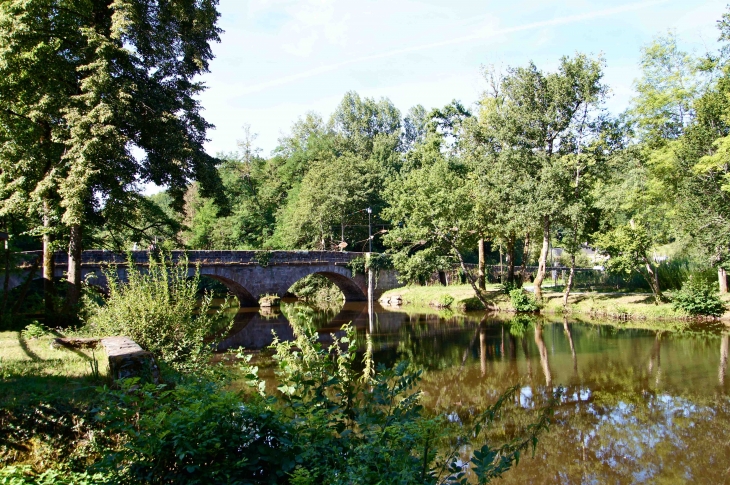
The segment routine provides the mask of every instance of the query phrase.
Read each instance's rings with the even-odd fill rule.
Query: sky
[[[607,108],[616,114],[627,108],[632,96],[632,84],[639,75],[640,49],[655,37],[674,29],[684,49],[699,54],[716,48],[717,31],[715,23],[726,10],[726,0],[655,0],[645,1],[563,0],[440,1],[410,0],[220,0],[220,26],[224,31],[220,43],[212,45],[215,58],[202,79],[209,88],[199,97],[205,118],[217,127],[209,132],[206,150],[211,154],[235,151],[247,125],[258,135],[255,143],[267,157],[296,120],[310,110],[328,118],[347,91],[355,91],[365,97],[387,97],[404,113],[417,103],[429,108],[443,106],[455,99],[472,107],[485,89],[483,74],[486,65],[502,71],[511,66],[523,66],[532,60],[542,71],[554,70],[561,56],[580,52],[605,58],[605,82],[612,88]]]

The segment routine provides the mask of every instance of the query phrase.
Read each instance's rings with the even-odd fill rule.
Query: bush
[[[450,295],[446,294],[444,294],[439,297],[437,301],[439,307],[444,308],[446,308],[450,306],[454,301],[454,297]]]
[[[691,315],[698,316],[713,316],[718,317],[723,315],[726,310],[725,304],[720,298],[713,284],[690,277],[682,286],[681,290],[675,292],[672,297],[672,304],[675,310],[681,310]]]
[[[103,389],[96,418],[107,430],[125,437],[125,446],[112,451],[95,467],[103,472],[115,474],[115,483],[170,483],[281,483],[294,468],[290,429],[264,399],[254,397],[244,404],[238,394],[224,389],[222,383],[197,379],[169,388],[163,385],[146,384],[140,387],[137,379],[122,380],[121,390]]]
[[[35,319],[22,330],[21,334],[23,338],[28,339],[39,338],[44,336],[49,333],[48,328],[41,324]]]
[[[294,283],[288,291],[296,296],[300,299],[313,302],[331,302],[333,303],[344,302],[345,298],[340,289],[330,280],[325,276],[318,274],[311,274]]]
[[[131,261],[126,270],[128,281],[124,283],[120,281],[115,270],[106,271],[109,295],[100,307],[87,299],[90,331],[98,335],[124,335],[130,337],[142,347],[154,353],[158,358],[178,371],[190,371],[202,369],[208,364],[210,355],[215,346],[214,336],[222,334],[232,323],[232,317],[226,313],[231,306],[228,299],[216,312],[211,309],[212,295],[206,292],[200,303],[196,296],[200,277],[198,269],[192,278],[188,278],[188,259],[182,258],[174,264],[163,255],[159,262],[151,258],[148,270],[142,274]]]
[[[99,485],[105,483],[110,483],[107,477],[101,474],[76,473],[72,471],[51,469],[40,473],[35,473],[31,466],[25,465],[23,466],[12,466],[0,468],[0,485]]]
[[[511,282],[506,282],[501,285],[501,290],[504,294],[509,295],[510,295],[512,291],[517,289],[521,289],[522,285],[521,279],[516,279],[515,281]]]
[[[536,301],[534,295],[531,294],[521,289],[512,289],[509,294],[512,306],[518,312],[534,312],[540,309]]]

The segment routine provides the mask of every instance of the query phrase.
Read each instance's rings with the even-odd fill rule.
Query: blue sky
[[[725,11],[726,0],[607,1],[599,0],[537,1],[533,0],[481,1],[362,0],[356,1],[308,0],[220,0],[220,26],[225,30],[221,43],[212,46],[216,58],[211,64],[211,72],[202,78],[209,88],[200,97],[206,119],[217,127],[209,132],[208,151],[212,154],[236,150],[236,141],[243,136],[242,126],[247,123],[258,136],[256,143],[267,156],[296,119],[308,111],[317,111],[327,118],[347,91],[353,90],[366,97],[389,97],[402,112],[419,103],[430,109],[457,99],[471,106],[485,88],[482,73],[485,64],[504,69],[533,61],[544,70],[552,70],[561,56],[582,52],[605,56],[605,80],[613,90],[607,107],[616,114],[626,108],[632,95],[632,84],[637,75],[641,47],[669,29],[676,31],[684,49],[700,53],[716,47],[717,31],[714,24]]]

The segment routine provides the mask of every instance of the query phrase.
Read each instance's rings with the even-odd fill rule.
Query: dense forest
[[[1,76],[0,97],[9,107],[0,116],[0,220],[10,239],[4,266],[11,266],[14,251],[36,249],[68,251],[71,258],[82,249],[101,248],[118,251],[149,247],[203,249],[297,249],[367,251],[371,223],[373,251],[389,253],[404,282],[422,282],[435,272],[478,262],[480,270],[472,285],[483,286],[484,264],[505,261],[508,282],[518,284],[526,277],[525,265],[538,264],[533,280],[538,300],[551,246],[565,250],[561,263],[570,268],[587,264],[580,250],[589,246],[608,256],[607,270],[641,276],[658,301],[663,295],[658,276],[660,265],[678,261],[690,269],[717,271],[723,292],[730,263],[730,212],[728,166],[730,159],[730,13],[718,21],[719,48],[699,55],[682,51],[675,33],[659,36],[642,50],[641,71],[630,106],[617,116],[605,108],[612,88],[604,83],[605,59],[580,53],[560,58],[557,69],[548,73],[535,64],[483,71],[489,89],[471,105],[458,101],[430,110],[418,104],[402,114],[388,98],[370,99],[349,91],[329,118],[307,112],[294,124],[268,158],[256,145],[256,134],[246,124],[238,151],[210,157],[202,149],[207,128],[195,96],[203,87],[193,81],[213,56],[206,41],[184,55],[149,45],[164,45],[164,31],[141,30],[129,35],[151,37],[136,58],[114,43],[60,63],[57,58],[25,66],[23,56],[5,52],[6,70],[16,67],[24,76]],[[218,39],[215,18],[206,25],[185,34],[207,41]],[[176,84],[162,83],[147,66],[152,60],[163,64]],[[141,196],[140,186],[150,181],[168,188],[152,196]],[[5,29],[6,42],[29,42],[20,31]],[[42,79],[50,76],[60,80],[50,93]],[[86,78],[66,82],[72,71],[89,73]],[[138,115],[150,105],[161,119]],[[164,112],[182,112],[182,117],[164,120]],[[69,289],[79,283],[69,268]],[[126,73],[108,74],[109,65]],[[59,21],[53,28],[73,29]]]

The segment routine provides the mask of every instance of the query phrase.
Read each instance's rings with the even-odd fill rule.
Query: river
[[[497,440],[511,429],[527,422],[553,391],[562,385],[564,394],[549,432],[541,437],[535,457],[526,457],[497,483],[730,483],[730,377],[728,371],[729,329],[717,324],[671,331],[633,329],[614,324],[605,325],[555,317],[540,318],[474,314],[412,313],[406,308],[396,311],[377,308],[371,325],[364,304],[348,304],[341,310],[317,311],[290,304],[282,306],[282,313],[241,310],[235,328],[223,347],[263,348],[271,342],[271,329],[284,339],[292,335],[286,318],[304,310],[314,317],[323,336],[338,329],[342,323],[353,321],[360,334],[371,333],[375,361],[390,364],[406,358],[424,370],[422,385],[424,406],[431,412],[448,414],[449,419],[466,422],[510,386],[519,385],[520,391],[514,407],[494,429],[491,436]],[[271,366],[262,365],[265,377],[272,378]],[[260,361],[270,359],[266,353],[261,353]]]

